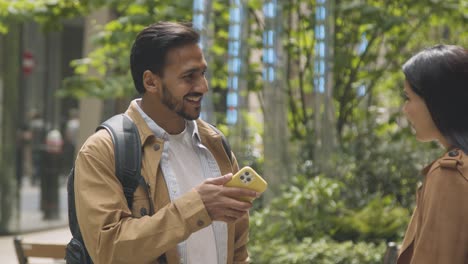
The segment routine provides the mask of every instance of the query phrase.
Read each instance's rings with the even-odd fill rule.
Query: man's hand
[[[258,196],[257,192],[250,190],[241,188],[227,187],[223,186],[233,177],[231,173],[217,178],[211,178],[206,180],[200,185],[194,188],[199,193],[207,211],[213,221],[220,221],[231,222],[235,221],[247,213],[252,206],[252,203],[237,200],[238,197],[247,196],[256,198]]]

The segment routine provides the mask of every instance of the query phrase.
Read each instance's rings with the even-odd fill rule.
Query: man
[[[221,136],[199,117],[203,95],[209,90],[205,76],[207,65],[198,43],[200,35],[188,25],[168,22],[161,22],[149,26],[138,34],[131,51],[131,71],[135,86],[142,97],[131,102],[126,114],[131,118],[138,128],[142,144],[142,174],[150,190],[150,200],[145,190],[140,186],[135,190],[133,205],[130,212],[119,180],[115,177],[113,144],[110,136],[106,130],[99,130],[87,140],[78,154],[75,166],[75,201],[78,220],[85,244],[94,263],[190,263],[200,264],[221,263],[248,263],[248,255],[246,246],[248,239],[248,211],[251,207],[250,203],[235,199],[242,196],[258,197],[257,193],[250,190],[223,186],[239,168],[234,156],[232,164],[223,146]]]

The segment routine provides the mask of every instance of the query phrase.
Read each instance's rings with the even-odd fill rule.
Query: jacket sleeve
[[[468,255],[468,180],[456,169],[438,168],[428,175],[426,179],[423,197],[418,206],[421,206],[421,221],[420,234],[417,234],[411,264],[461,263],[465,263]]]
[[[166,206],[158,210],[156,214],[139,218],[133,218],[122,191],[122,187],[114,172],[113,146],[109,135],[102,129],[91,137],[79,152],[75,166],[75,201],[78,220],[85,244],[91,257],[96,264],[105,263],[154,263],[157,258],[169,249],[173,248],[180,242],[187,239],[189,235],[211,224],[211,220],[198,193],[194,191],[187,193]]]
[[[249,255],[247,249],[247,244],[249,240],[249,214],[246,214],[235,223],[235,230],[234,253],[234,259],[233,263],[240,264],[249,263]],[[237,161],[234,155],[232,155],[233,159],[233,173],[236,173],[239,169]]]

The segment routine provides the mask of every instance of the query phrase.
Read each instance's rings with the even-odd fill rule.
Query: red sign
[[[23,74],[27,76],[27,75],[31,74],[34,69],[35,65],[35,62],[33,54],[29,51],[24,51],[23,54],[22,62],[22,66]]]

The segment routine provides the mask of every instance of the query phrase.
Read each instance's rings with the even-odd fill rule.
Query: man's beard
[[[185,96],[183,97],[180,102],[177,102],[177,99],[171,94],[167,88],[167,86],[163,84],[162,89],[163,92],[162,103],[164,105],[177,114],[187,120],[195,120],[199,117],[201,109],[198,109],[198,114],[195,115],[197,116],[193,116],[188,113],[184,111],[184,100]],[[187,94],[186,96],[189,96],[194,94]],[[199,95],[199,92],[195,94]]]

